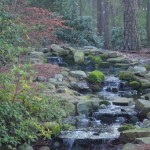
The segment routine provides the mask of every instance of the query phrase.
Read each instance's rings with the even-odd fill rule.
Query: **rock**
[[[97,101],[87,101],[83,102],[79,102],[77,105],[77,110],[78,114],[89,114],[89,113],[94,111],[98,109],[99,105],[99,102]]]
[[[25,144],[22,145],[18,147],[18,150],[34,150],[33,147],[25,143]]]
[[[124,57],[117,57],[113,58],[108,58],[107,61],[111,63],[128,63],[132,62],[128,59]]]
[[[47,78],[43,76],[38,76],[36,80],[40,82],[44,82],[47,81]]]
[[[141,88],[146,89],[144,88],[149,88],[150,86],[150,80],[143,78],[137,77],[136,75],[136,79],[141,83]]]
[[[101,104],[99,107],[99,109],[106,109],[107,108],[105,104]]]
[[[83,71],[78,70],[76,71],[70,71],[70,75],[73,77],[80,78],[86,78],[87,76],[85,72]]]
[[[50,52],[50,49],[48,48],[35,48],[35,51],[42,52],[42,53],[46,53]]]
[[[70,83],[72,87],[76,90],[89,90],[89,87],[87,83],[83,81],[75,82],[73,81]]]
[[[132,105],[130,104],[134,101],[133,100],[132,98],[118,97],[113,101],[111,102],[115,105],[123,106],[127,106]]]
[[[150,144],[133,144],[129,143],[124,145],[122,150],[149,150]]]
[[[48,81],[48,83],[50,83],[55,84],[57,81],[58,80],[54,78],[50,78]]]
[[[62,48],[58,45],[54,44],[51,45],[52,53],[58,56],[64,56],[69,54],[69,51]]]
[[[122,55],[118,52],[116,51],[112,52],[114,51],[108,53],[108,55],[109,58],[115,58],[119,56],[120,56]]]
[[[35,58],[30,58],[30,63],[33,64],[42,64],[43,62],[43,60]]]
[[[150,70],[148,73],[144,75],[144,77],[150,80]]]
[[[47,146],[43,146],[38,149],[39,150],[49,150],[51,149]]]
[[[74,59],[75,63],[84,63],[84,52],[80,51],[75,51],[74,54]]]
[[[56,81],[62,82],[63,80],[63,75],[61,74],[55,74],[54,78],[58,80]]]
[[[138,65],[136,66],[134,66],[134,72],[137,73],[142,73],[146,72],[146,68],[144,66]]]
[[[54,84],[50,83],[48,83],[48,89],[53,90],[55,90],[56,89]]]
[[[30,53],[30,58],[32,58],[43,59],[44,58],[44,54],[42,52],[38,52],[34,51]]]
[[[142,117],[146,117],[147,115],[150,111],[150,101],[139,99],[137,101],[136,100],[135,109],[139,111],[139,116]]]
[[[133,142],[136,138],[149,137],[150,137],[150,128],[135,128],[137,129],[133,129],[121,132],[120,137],[121,141],[126,143],[129,142]]]
[[[147,115],[147,117],[150,121],[150,111]]]
[[[99,52],[99,49],[93,46],[85,46],[83,47],[84,51],[85,54],[89,54],[93,53],[94,54]]]
[[[117,67],[123,68],[127,68],[131,65],[130,64],[122,63],[115,63],[114,66]]]
[[[143,138],[137,138],[135,139],[135,143],[140,144],[150,144],[150,137],[145,137]]]

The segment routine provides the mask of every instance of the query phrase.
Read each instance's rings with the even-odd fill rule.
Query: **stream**
[[[100,108],[96,111],[92,113],[87,115],[81,114],[78,116],[71,117],[76,121],[76,129],[73,131],[62,131],[58,138],[58,141],[62,141],[61,142],[63,146],[59,146],[54,148],[56,150],[111,150],[121,150],[121,145],[116,142],[120,134],[118,131],[118,127],[119,127],[124,123],[130,123],[130,120],[132,116],[137,116],[137,112],[134,111],[134,105],[132,104],[128,105],[128,103],[123,104],[118,102],[114,103],[113,100],[114,100],[118,97],[123,97],[130,98],[136,96],[137,96],[137,91],[133,90],[127,86],[126,82],[120,80],[111,73],[111,76],[110,73],[113,69],[114,74],[118,71],[117,68],[108,68],[107,71],[106,70],[103,72],[108,72],[104,82],[104,86],[102,90],[96,93],[94,93],[104,100],[108,101],[109,103],[108,105],[102,104]],[[68,66],[65,61],[64,63],[61,58],[54,57],[52,58],[48,58],[48,62],[50,63],[57,64],[61,66]],[[89,68],[86,65],[85,71],[89,71],[90,70],[94,68],[90,65]],[[72,65],[71,68],[73,70]]]

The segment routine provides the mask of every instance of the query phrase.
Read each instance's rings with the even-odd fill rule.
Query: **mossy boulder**
[[[136,138],[149,137],[150,137],[150,128],[138,128],[134,129],[128,130],[121,132],[120,137],[120,139],[123,143],[134,142]]]
[[[121,126],[118,128],[118,132],[119,130],[120,132],[132,129],[136,129],[135,128],[132,124],[127,124],[125,125]]]
[[[104,80],[105,76],[101,71],[96,70],[92,72],[88,75],[87,79],[89,83],[94,84],[98,84]]]
[[[135,80],[134,74],[131,72],[127,71],[123,71],[119,73],[119,78],[120,80],[131,81]]]
[[[74,60],[75,62],[81,64],[79,63],[84,63],[84,59],[85,55],[84,57],[84,52],[80,51],[75,51],[74,54]]]
[[[140,82],[136,81],[132,81],[128,84],[134,89],[136,89],[140,88],[141,85]]]

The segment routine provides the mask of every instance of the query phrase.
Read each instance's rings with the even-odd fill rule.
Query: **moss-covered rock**
[[[105,77],[105,75],[100,71],[96,70],[92,72],[88,75],[87,79],[88,81],[88,82],[93,84],[97,84],[103,81]]]
[[[128,124],[124,125],[118,128],[118,132],[119,130],[120,132],[132,129],[136,129],[135,128],[132,124]]]
[[[140,82],[136,81],[132,81],[128,84],[134,89],[136,89],[140,88],[140,84],[141,86]]]
[[[122,80],[131,81],[135,80],[134,74],[131,72],[127,71],[123,71],[119,73],[119,79]]]

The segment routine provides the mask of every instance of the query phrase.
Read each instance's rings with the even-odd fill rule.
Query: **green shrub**
[[[140,88],[140,82],[136,81],[132,81],[128,84],[134,89],[136,89]]]
[[[59,134],[61,130],[61,129],[60,125],[56,122],[45,122],[47,123],[43,123],[45,124],[43,125],[46,130],[49,130],[53,132],[51,133],[55,136]]]
[[[119,130],[120,132],[132,129],[136,129],[135,128],[132,124],[128,124],[124,125],[118,128],[118,132]]]
[[[97,35],[95,31],[95,28],[96,24],[92,18],[91,17],[83,16],[81,17],[76,17],[73,19],[67,19],[67,21],[65,23],[66,26],[70,27],[70,29],[65,29],[57,31],[57,34],[56,32],[58,39],[59,39],[67,43],[69,43],[75,46],[82,46],[89,45],[99,47],[103,47],[103,43],[104,43],[103,37]]]
[[[62,130],[64,131],[68,131],[68,130],[72,131],[75,130],[75,126],[70,125],[70,124],[67,123],[62,125]]]
[[[100,71],[96,70],[94,71],[89,74],[87,79],[89,83],[96,84],[97,84],[103,81],[105,77],[105,75]]]

